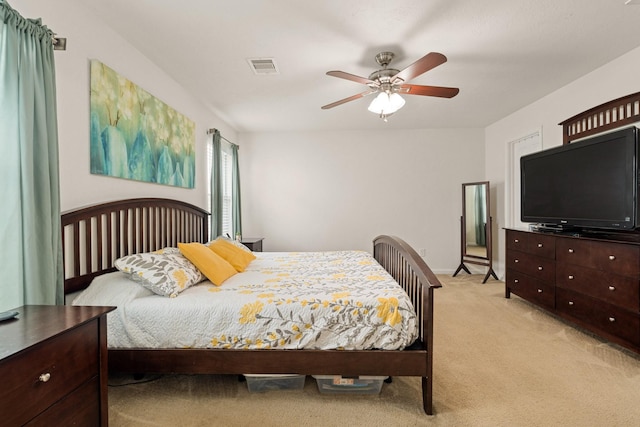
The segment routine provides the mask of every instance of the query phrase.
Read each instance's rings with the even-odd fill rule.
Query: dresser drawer
[[[535,279],[519,271],[507,269],[506,274],[506,285],[509,291],[529,301],[549,309],[553,309],[555,304],[554,288],[553,284]]]
[[[515,250],[536,255],[536,256],[553,259],[555,258],[555,236],[528,232],[522,232],[511,230],[507,230],[506,235],[506,244],[507,250]]]
[[[524,273],[538,280],[548,282],[553,282],[555,279],[555,262],[554,260],[522,252],[512,250],[507,252],[506,263],[506,268]]]
[[[55,402],[95,376],[99,371],[99,348],[97,322],[93,321],[79,326],[61,335],[55,336],[1,361],[0,366],[3,376],[0,391],[0,411],[3,415],[3,421],[10,425],[21,425],[48,408]]]
[[[634,245],[630,245],[588,240],[583,240],[568,238],[558,238],[556,244],[556,258],[558,263],[568,263],[587,267],[630,277],[640,278],[640,247]]]
[[[558,313],[565,314],[580,321],[580,324],[590,329],[617,337],[636,346],[640,344],[640,318],[638,313],[633,313],[624,309],[563,288],[556,288],[556,309]]]
[[[640,294],[639,296],[640,282],[638,279],[626,276],[621,276],[607,272],[592,269],[570,264],[557,263],[556,268],[556,285],[571,290],[605,301],[614,305],[622,307],[635,312],[640,312]]]
[[[96,420],[100,420],[100,391],[98,378],[94,377],[93,379],[52,406],[44,412],[25,425],[29,427],[49,427],[53,425],[64,426],[91,426],[96,425]]]

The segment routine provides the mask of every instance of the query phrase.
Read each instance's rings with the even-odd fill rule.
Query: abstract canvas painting
[[[90,170],[92,174],[97,174],[187,188],[194,188],[195,174],[195,123],[149,93],[97,60],[91,60],[90,129]]]

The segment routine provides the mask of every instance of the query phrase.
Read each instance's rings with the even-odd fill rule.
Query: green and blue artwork
[[[195,176],[195,123],[102,63],[96,60],[91,60],[90,131],[90,172],[96,174],[188,188],[194,188]]]

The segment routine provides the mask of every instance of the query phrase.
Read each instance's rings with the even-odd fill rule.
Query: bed
[[[373,258],[404,291],[402,292],[414,309],[413,316],[404,316],[415,324],[415,334],[399,350],[350,348],[341,344],[337,349],[325,349],[326,345],[308,349],[237,347],[217,348],[194,348],[167,346],[149,348],[143,345],[109,344],[108,354],[109,370],[113,372],[145,373],[238,374],[278,374],[289,373],[313,375],[374,376],[418,376],[422,378],[423,408],[428,415],[433,414],[432,398],[433,334],[433,305],[434,289],[442,286],[422,258],[404,241],[396,237],[382,235],[373,240]],[[186,243],[206,243],[208,239],[208,213],[198,207],[179,201],[155,198],[142,198],[110,202],[87,207],[64,213],[61,218],[65,274],[65,294],[75,294],[89,287],[91,283],[119,273],[114,266],[116,260],[129,255],[147,253]],[[258,256],[254,270],[237,274],[258,274],[265,265],[276,262],[280,254]],[[349,255],[339,254],[342,258],[351,256],[360,257],[355,262],[368,263],[364,254],[349,252]],[[207,288],[198,285],[185,291],[202,292]],[[165,301],[170,298],[159,297]]]

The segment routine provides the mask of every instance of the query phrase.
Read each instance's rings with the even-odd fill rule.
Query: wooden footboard
[[[417,313],[420,327],[419,335],[420,345],[426,353],[426,364],[427,374],[422,376],[423,402],[426,413],[432,414],[432,379],[433,357],[433,317],[434,289],[443,286],[422,258],[418,255],[414,249],[400,238],[382,235],[374,239],[374,257],[392,276],[396,280],[409,296]]]
[[[409,295],[418,315],[419,338],[411,347],[403,350],[370,350],[352,351],[330,350],[275,350],[182,349],[109,349],[108,359],[110,371],[137,373],[267,374],[295,373],[309,375],[328,375],[421,376],[422,382],[424,412],[432,414],[433,319],[433,290],[442,286],[422,258],[405,242],[397,237],[379,236],[373,242],[374,258],[387,270]],[[152,251],[167,246],[176,246],[178,242],[205,242],[207,238],[207,213],[203,210],[185,203],[162,199],[131,199],[123,201],[107,203],[66,213],[62,215],[63,237],[63,248],[65,255],[65,292],[70,293],[86,287],[95,276],[114,270],[113,263],[118,257],[134,253]]]
[[[391,275],[400,285],[409,296],[418,315],[420,328],[419,337],[427,348],[431,348],[433,335],[433,290],[442,286],[438,279],[425,262],[415,251],[411,246],[401,239],[397,237],[382,235],[373,240],[374,247],[373,252],[374,257]]]

